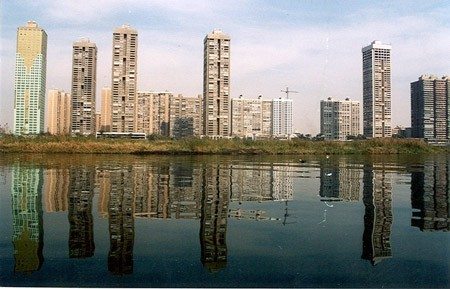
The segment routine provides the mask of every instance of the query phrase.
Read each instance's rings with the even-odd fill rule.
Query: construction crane
[[[288,86],[287,88],[286,86],[286,90],[281,90],[281,92],[285,92],[286,94],[286,98],[289,99],[289,93],[300,93],[297,91],[289,90]]]

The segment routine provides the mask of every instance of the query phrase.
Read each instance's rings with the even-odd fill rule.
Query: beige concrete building
[[[330,97],[326,100],[322,100],[320,105],[321,133],[326,140],[347,140],[347,136],[356,136],[360,134],[360,103],[357,101],[353,101],[348,98],[344,100],[335,100]]]
[[[94,134],[96,126],[95,121],[96,93],[97,48],[95,43],[89,41],[89,39],[82,39],[73,43],[72,74],[72,100],[71,133],[76,134],[87,135]]]
[[[255,138],[267,138],[271,136],[272,122],[272,100],[262,100],[260,96],[258,99],[245,99],[241,97],[239,98],[233,98],[231,101],[231,135],[236,137]]]
[[[136,120],[137,126],[137,132],[145,132],[147,135],[154,134],[165,136],[169,136],[170,112],[170,104],[173,94],[169,92],[138,92],[138,107]]]
[[[101,122],[100,131],[108,132],[111,131],[111,109],[112,105],[111,100],[111,88],[109,87],[103,87],[101,91]]]
[[[50,134],[57,135],[70,134],[71,107],[71,95],[63,91],[53,89],[48,91],[48,103],[46,117],[47,126],[47,130]]]
[[[45,96],[46,78],[47,33],[33,21],[28,21],[27,25],[23,27],[19,27],[17,31],[17,38],[16,59],[14,89],[15,96],[14,107],[14,126],[13,131],[15,135],[28,134],[38,134],[44,131]]]
[[[363,135],[370,138],[392,137],[391,124],[391,45],[383,43],[379,41],[374,41],[368,46],[362,48],[363,60]]]
[[[208,137],[226,137],[230,135],[230,45],[230,37],[219,30],[215,30],[204,38],[204,69],[203,92],[203,134]]]
[[[111,132],[134,132],[138,131],[137,126],[137,97],[136,93],[137,83],[137,58],[138,34],[136,30],[127,25],[123,25],[115,30],[113,34],[113,44],[112,87],[111,95],[112,101],[112,107]]]
[[[171,137],[179,138],[191,136],[200,136],[202,133],[202,111],[203,107],[201,94],[196,97],[184,97],[180,94],[177,96],[172,97],[170,105],[170,131],[169,133]]]
[[[69,169],[45,169],[43,176],[43,192],[46,212],[64,212],[68,210],[68,203],[69,185],[70,181],[69,176]]]

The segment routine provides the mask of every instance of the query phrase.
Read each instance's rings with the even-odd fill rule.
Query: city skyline
[[[85,36],[98,45],[97,96],[104,85],[111,85],[111,31],[126,22],[138,30],[140,40],[138,56],[142,63],[138,68],[138,90],[170,91],[175,94],[196,95],[202,92],[203,36],[215,28],[220,28],[230,36],[233,42],[231,64],[233,68],[231,82],[231,99],[243,94],[245,98],[254,98],[262,93],[264,99],[271,99],[282,96],[281,89],[288,85],[301,93],[294,95],[293,118],[294,131],[315,134],[319,132],[320,124],[318,113],[321,100],[331,96],[362,101],[362,77],[361,48],[375,40],[392,44],[392,125],[410,126],[409,108],[409,84],[423,74],[447,75],[450,62],[446,43],[450,41],[449,24],[449,5],[417,2],[406,4],[390,3],[382,8],[361,2],[345,4],[347,13],[334,13],[342,8],[342,3],[300,3],[287,1],[279,3],[263,2],[253,6],[251,2],[198,2],[188,5],[182,2],[147,2],[133,1],[127,5],[112,1],[99,3],[40,2],[38,7],[33,2],[13,3],[2,3],[2,71],[13,71],[17,28],[33,18],[48,34],[47,90],[55,87],[70,92],[72,42]],[[1,88],[0,124],[8,123],[10,130],[13,125],[11,108],[14,102],[13,75],[2,73]],[[102,8],[102,16],[95,12]],[[363,23],[356,19],[365,19]]]

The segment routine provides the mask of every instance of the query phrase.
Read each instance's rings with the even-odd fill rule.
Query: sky
[[[202,95],[203,67],[203,38],[214,29],[220,29],[231,37],[231,74],[230,79],[231,97],[255,98],[261,94],[265,100],[286,95],[280,91],[287,87],[299,93],[289,95],[293,100],[293,123],[295,132],[317,134],[320,130],[320,101],[331,96],[337,99],[351,98],[362,102],[362,59],[361,48],[376,40],[392,44],[392,125],[410,126],[410,84],[423,74],[450,75],[450,1],[323,1],[319,0],[277,1],[228,0],[224,1],[128,0],[26,1],[0,1],[1,34],[0,51],[0,125],[13,126],[15,53],[17,27],[25,25],[28,20],[34,20],[48,33],[47,76],[47,90],[55,88],[70,92],[71,80],[72,43],[82,37],[87,37],[98,46],[97,95],[97,110],[99,111],[101,87],[111,85],[112,35],[114,29],[124,24],[129,24],[138,31],[138,91],[167,91],[188,96]]]

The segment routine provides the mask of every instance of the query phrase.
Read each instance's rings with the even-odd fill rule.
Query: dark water
[[[449,156],[417,157],[372,157],[368,158],[330,157],[247,157],[164,157],[45,155],[0,155],[0,286],[192,287],[450,287],[450,250]]]

